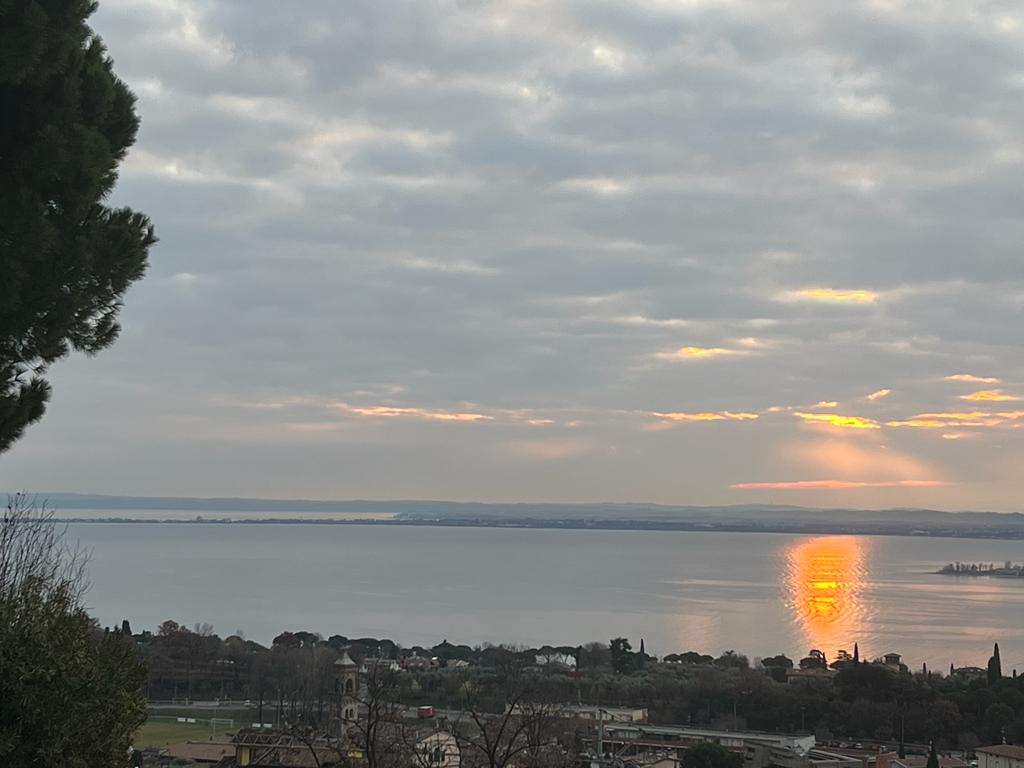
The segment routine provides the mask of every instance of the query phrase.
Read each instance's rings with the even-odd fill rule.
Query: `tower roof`
[[[341,658],[335,661],[333,666],[338,667],[357,667],[356,663],[351,659],[346,649],[342,654]]]

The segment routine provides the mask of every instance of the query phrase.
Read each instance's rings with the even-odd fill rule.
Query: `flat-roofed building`
[[[978,768],[1024,768],[1024,746],[1002,744],[1000,745],[977,747],[975,751],[978,759]]]
[[[809,755],[815,744],[814,735],[793,735],[753,731],[738,731],[695,728],[687,726],[634,724],[603,721],[600,728],[595,726],[583,739],[591,754],[612,755],[623,759],[640,758],[643,763],[674,763],[680,766],[686,750],[700,743],[714,743],[743,755],[745,768],[766,768],[773,765],[782,768],[809,768],[814,764]]]

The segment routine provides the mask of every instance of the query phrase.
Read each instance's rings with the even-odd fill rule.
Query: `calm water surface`
[[[197,525],[169,524],[75,524],[70,534],[92,550],[90,605],[102,623],[112,624],[127,616],[136,631],[172,618],[182,623],[211,622],[222,636],[242,629],[246,636],[265,643],[284,628],[342,635],[390,637],[407,645],[440,641],[575,644],[623,635],[657,655],[691,649],[716,654],[729,648],[754,656],[803,654],[811,647],[823,648],[830,657],[858,642],[862,654],[903,653],[909,664],[945,668],[951,663],[984,666],[994,641],[999,641],[1004,668],[1024,670],[1024,580],[944,577],[929,573],[952,560],[995,562],[1024,559],[1022,542],[894,537],[804,537],[770,534],[292,525]]]

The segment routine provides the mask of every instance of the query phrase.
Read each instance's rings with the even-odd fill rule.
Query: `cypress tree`
[[[859,644],[855,642],[854,648],[853,661],[858,664],[860,660],[859,653]]]
[[[93,354],[112,344],[119,332],[117,317],[125,290],[146,270],[148,249],[156,240],[148,218],[127,208],[112,208],[103,204],[117,180],[117,168],[135,139],[138,126],[132,93],[114,73],[104,46],[86,22],[97,6],[93,0],[51,0],[47,2],[0,3],[0,221],[0,453],[8,449],[44,412],[51,388],[42,376],[50,364],[75,350]]]
[[[1002,677],[1001,662],[998,643],[995,643],[992,657],[989,658],[987,669],[988,684],[991,686],[998,682]]]

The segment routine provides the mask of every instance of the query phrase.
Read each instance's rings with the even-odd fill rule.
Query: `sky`
[[[160,237],[148,275],[126,295],[120,342],[96,357],[74,356],[51,367],[54,396],[46,417],[0,460],[0,487],[119,494],[510,501],[602,501],[1021,510],[1024,391],[1021,173],[1024,162],[1024,11],[1014,2],[883,0],[834,4],[815,0],[423,1],[103,0],[92,22],[137,97],[142,127],[112,200],[149,213]]]

